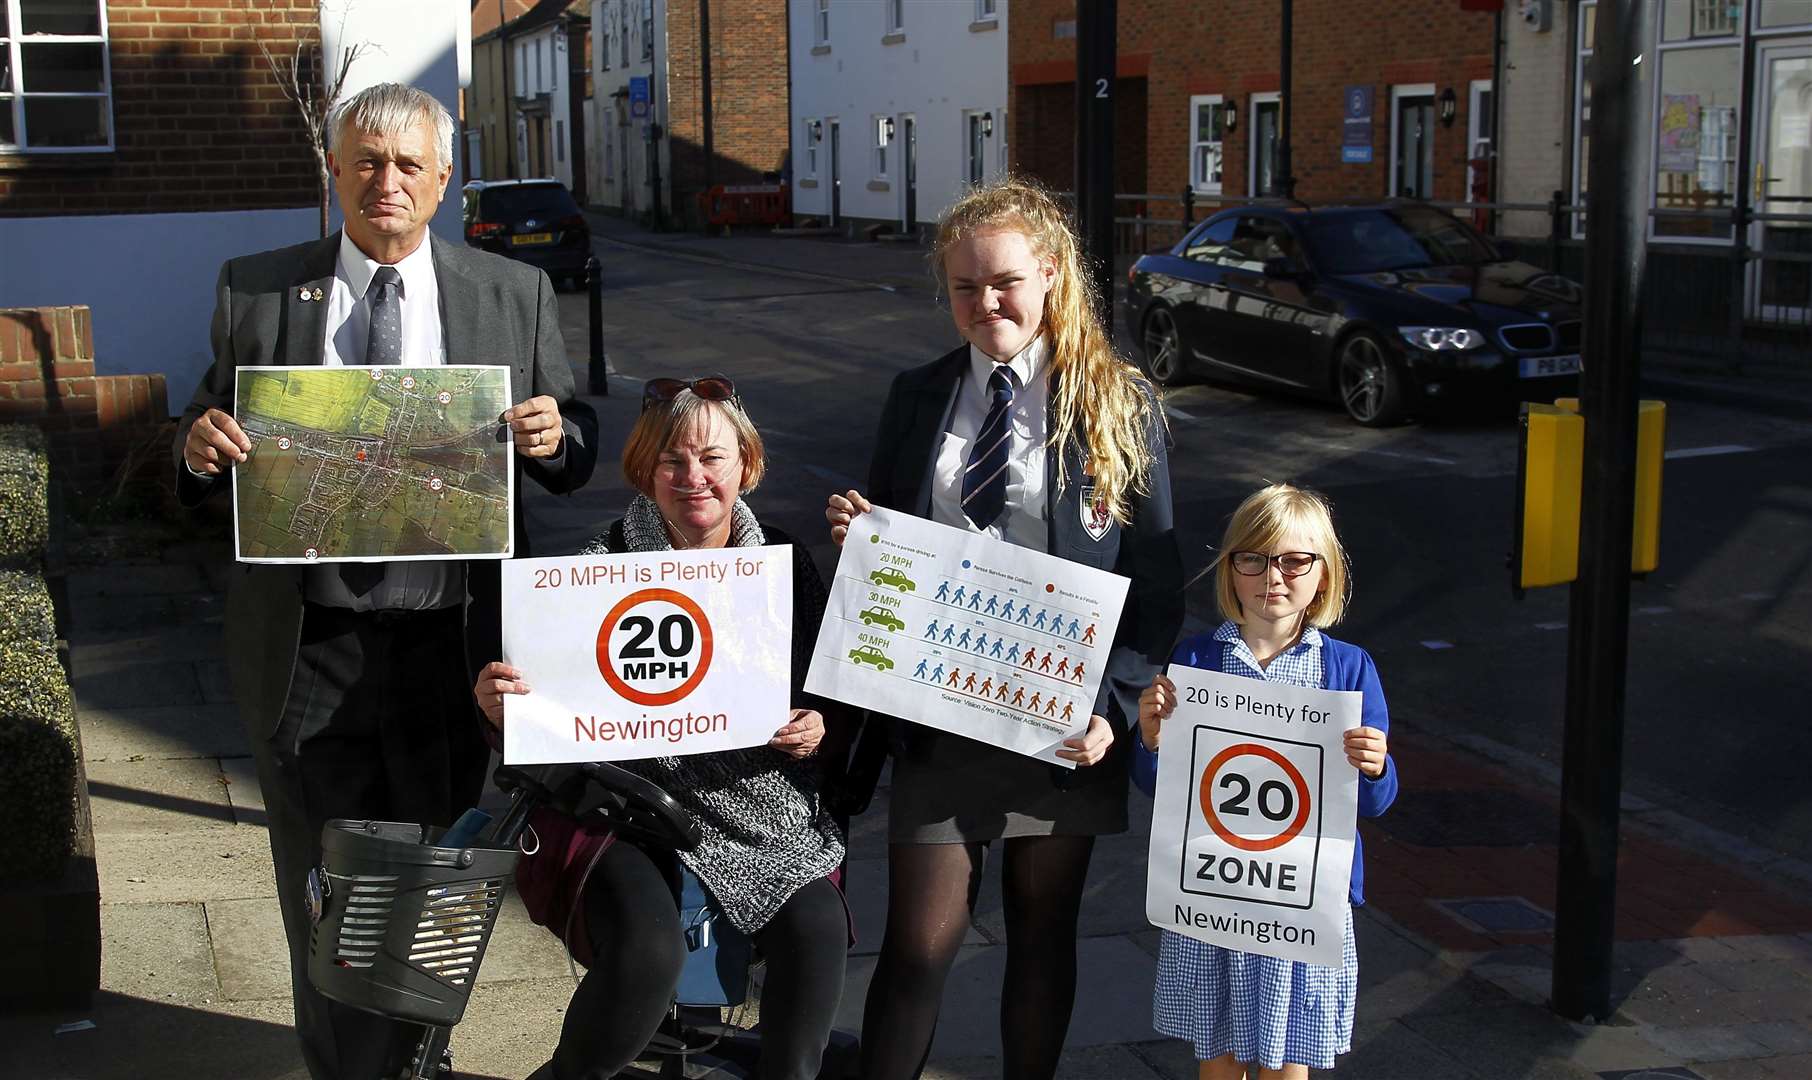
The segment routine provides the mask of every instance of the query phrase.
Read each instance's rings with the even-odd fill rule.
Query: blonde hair
[[[1049,192],[1032,182],[1011,176],[970,190],[943,215],[931,256],[940,289],[948,289],[944,258],[953,246],[982,231],[1003,228],[1024,233],[1034,253],[1055,263],[1055,277],[1045,299],[1041,331],[1048,335],[1055,382],[1048,446],[1059,455],[1058,480],[1060,487],[1069,482],[1062,449],[1072,439],[1078,443],[1101,503],[1116,523],[1130,522],[1132,495],[1148,495],[1153,456],[1150,427],[1163,416],[1154,412],[1155,393],[1137,369],[1119,357],[1099,317],[1095,290],[1083,271],[1078,242],[1064,210]]]
[[[740,492],[746,494],[756,489],[765,473],[765,451],[761,437],[736,398],[719,401],[703,399],[687,388],[670,400],[651,402],[638,416],[627,437],[621,457],[623,477],[638,492],[652,497],[653,475],[659,464],[660,455],[680,436],[705,423],[708,410],[717,410],[735,433],[742,469]]]
[[[1351,594],[1350,561],[1335,529],[1330,501],[1318,493],[1281,482],[1264,487],[1246,498],[1232,515],[1215,560],[1216,601],[1223,618],[1243,624],[1243,613],[1235,588],[1230,556],[1233,551],[1267,551],[1289,534],[1301,535],[1312,545],[1324,568],[1320,591],[1303,613],[1306,625],[1325,629],[1340,622]]]

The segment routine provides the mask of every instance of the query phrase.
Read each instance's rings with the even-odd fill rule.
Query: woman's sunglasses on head
[[[666,378],[654,378],[645,383],[641,407],[644,412],[654,404],[672,402],[683,392],[689,390],[703,400],[721,402],[736,401],[736,389],[732,380],[724,376],[710,376],[689,380]]]

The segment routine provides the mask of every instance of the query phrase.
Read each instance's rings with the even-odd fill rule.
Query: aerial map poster
[[[238,367],[234,415],[253,445],[247,461],[233,469],[236,551],[239,561],[269,563],[507,557],[512,551],[514,483],[511,440],[499,417],[510,406],[508,368],[498,366],[364,367]]]

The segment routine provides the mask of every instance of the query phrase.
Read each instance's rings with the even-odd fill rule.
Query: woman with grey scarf
[[[847,909],[832,876],[844,859],[844,835],[820,800],[816,755],[835,704],[807,697],[801,689],[827,596],[807,549],[794,544],[793,709],[766,746],[618,763],[661,786],[696,819],[704,839],[695,849],[677,855],[708,889],[730,923],[751,937],[768,962],[762,1000],[760,1076],[766,1080],[807,1080],[817,1076],[841,993],[848,940]],[[663,868],[676,855],[591,831],[566,815],[543,809],[531,821],[541,845],[518,864],[517,887],[533,919],[557,934],[588,971],[574,995],[554,1057],[531,1080],[604,1080],[630,1064],[650,1039],[672,999],[686,951],[677,905]],[[586,554],[789,544],[790,538],[759,521],[740,497],[759,483],[764,465],[762,442],[726,377],[650,380],[622,456],[624,475],[638,492],[622,518],[584,548]],[[496,661],[482,670],[474,692],[491,725],[501,731],[504,694],[529,694],[528,673]]]

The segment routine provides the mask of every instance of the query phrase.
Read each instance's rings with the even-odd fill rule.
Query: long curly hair
[[[1100,506],[1122,526],[1130,522],[1132,497],[1148,494],[1154,457],[1151,442],[1156,395],[1142,374],[1115,352],[1110,334],[1099,319],[1096,293],[1082,268],[1079,244],[1066,211],[1044,187],[1026,179],[1010,176],[969,190],[950,207],[941,220],[931,255],[938,286],[948,295],[945,256],[952,247],[979,232],[1003,228],[1023,232],[1036,256],[1053,260],[1057,272],[1045,299],[1041,332],[1048,334],[1054,374],[1052,409],[1053,423],[1047,446],[1059,455],[1058,482],[1061,487],[1070,482],[1061,449],[1074,439],[1081,450]]]

